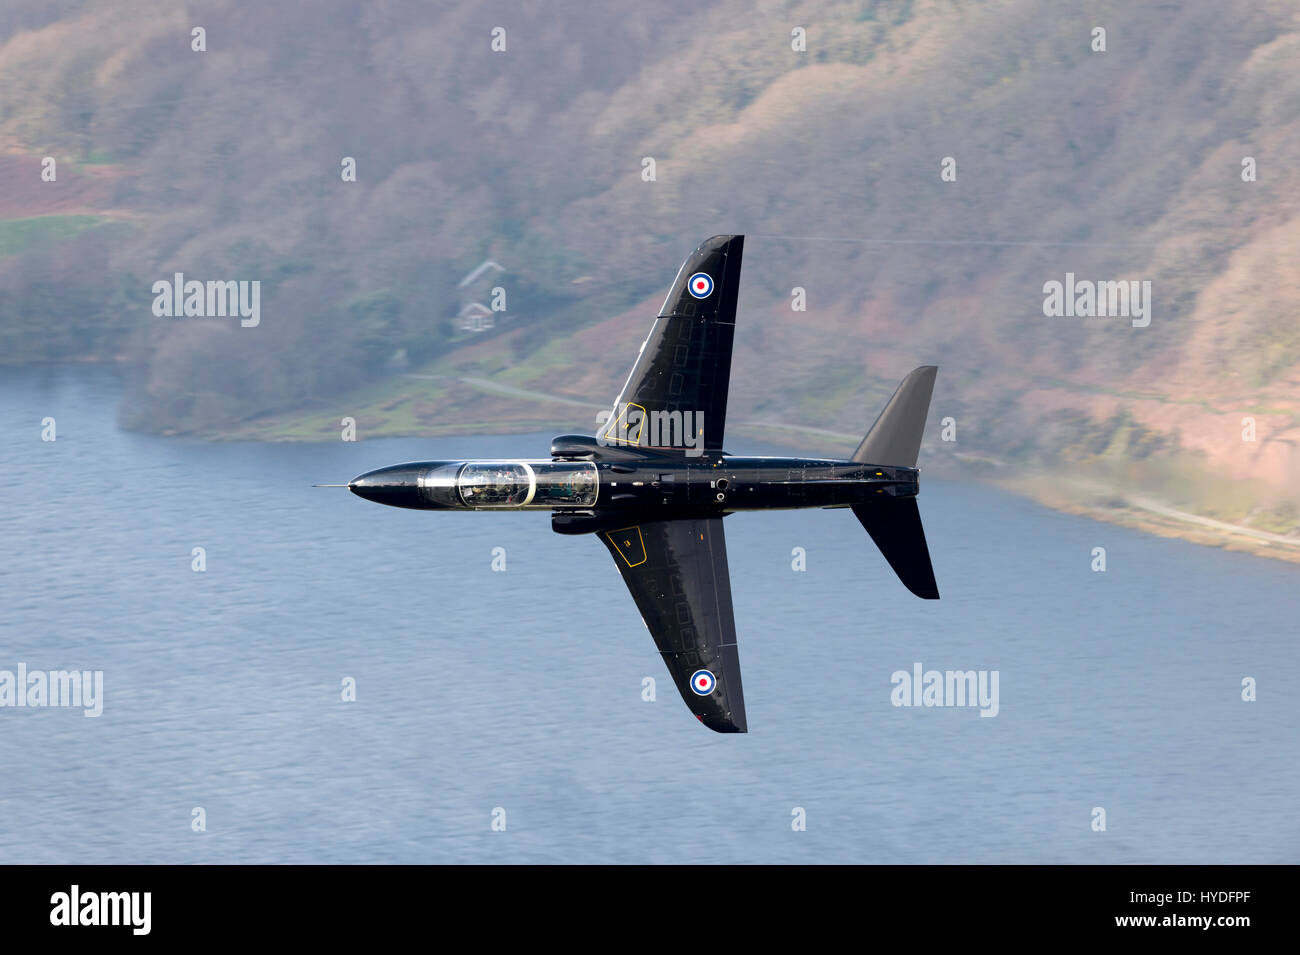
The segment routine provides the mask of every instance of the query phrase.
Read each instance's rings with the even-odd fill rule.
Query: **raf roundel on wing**
[[[709,695],[715,689],[716,681],[713,673],[706,669],[702,669],[693,673],[690,681],[692,690],[698,695],[705,696]]]
[[[691,276],[687,284],[687,288],[691,295],[698,299],[703,299],[708,297],[712,292],[714,285],[712,278],[705,273],[699,272]]]

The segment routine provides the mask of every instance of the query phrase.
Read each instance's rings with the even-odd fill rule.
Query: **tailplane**
[[[904,585],[917,596],[924,599],[940,599],[915,496],[883,499],[878,502],[853,505],[852,510]]]
[[[939,595],[915,496],[895,497],[881,495],[878,500],[852,506],[853,511],[902,582],[912,593],[924,599],[938,599]],[[900,384],[851,458],[855,462],[915,469],[938,366],[923,366],[915,369]]]

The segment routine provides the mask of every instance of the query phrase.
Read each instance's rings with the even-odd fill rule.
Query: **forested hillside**
[[[918,362],[941,364],[935,415],[955,418],[957,441],[931,453],[1024,464],[1151,492],[1199,513],[1283,534],[1296,531],[1300,427],[1300,207],[1300,25],[1295,4],[1270,0],[1064,5],[1047,0],[659,1],[583,5],[332,0],[310,3],[22,0],[0,10],[0,362],[94,359],[122,363],[129,385],[123,424],[150,431],[226,434],[284,414],[333,422],[364,404],[376,429],[421,431],[509,416],[507,399],[475,403],[400,372],[504,376],[514,386],[601,403],[612,397],[679,262],[697,241],[719,232],[748,234],[732,403],[735,416],[860,434],[895,381]],[[155,316],[152,285],[180,271],[188,278],[261,281],[261,322]],[[1151,322],[1044,316],[1044,285],[1070,274],[1094,281],[1151,281]],[[456,331],[459,279],[489,256],[507,269],[508,321],[479,337]],[[57,160],[57,180],[42,181],[42,158]],[[792,310],[792,289],[806,290],[807,311]],[[340,176],[345,156],[356,160],[356,182]],[[191,49],[200,26],[207,50]]]

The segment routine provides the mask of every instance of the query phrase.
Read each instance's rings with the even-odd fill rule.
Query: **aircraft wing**
[[[724,532],[721,517],[647,522],[600,533],[640,611],[687,706],[709,728],[719,732],[747,732]]]
[[[606,423],[597,432],[606,442],[658,448],[714,450],[722,449],[744,236],[710,237],[685,260]],[[692,437],[690,444],[673,439],[673,427]]]

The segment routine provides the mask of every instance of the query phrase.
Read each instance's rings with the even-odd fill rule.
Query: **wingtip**
[[[731,246],[743,246],[745,234],[716,234],[706,239],[697,247],[696,252],[721,248]]]
[[[743,717],[735,719],[733,713],[726,716],[716,716],[704,714],[695,714],[697,718],[712,731],[725,734],[740,733],[747,733],[747,724]]]

